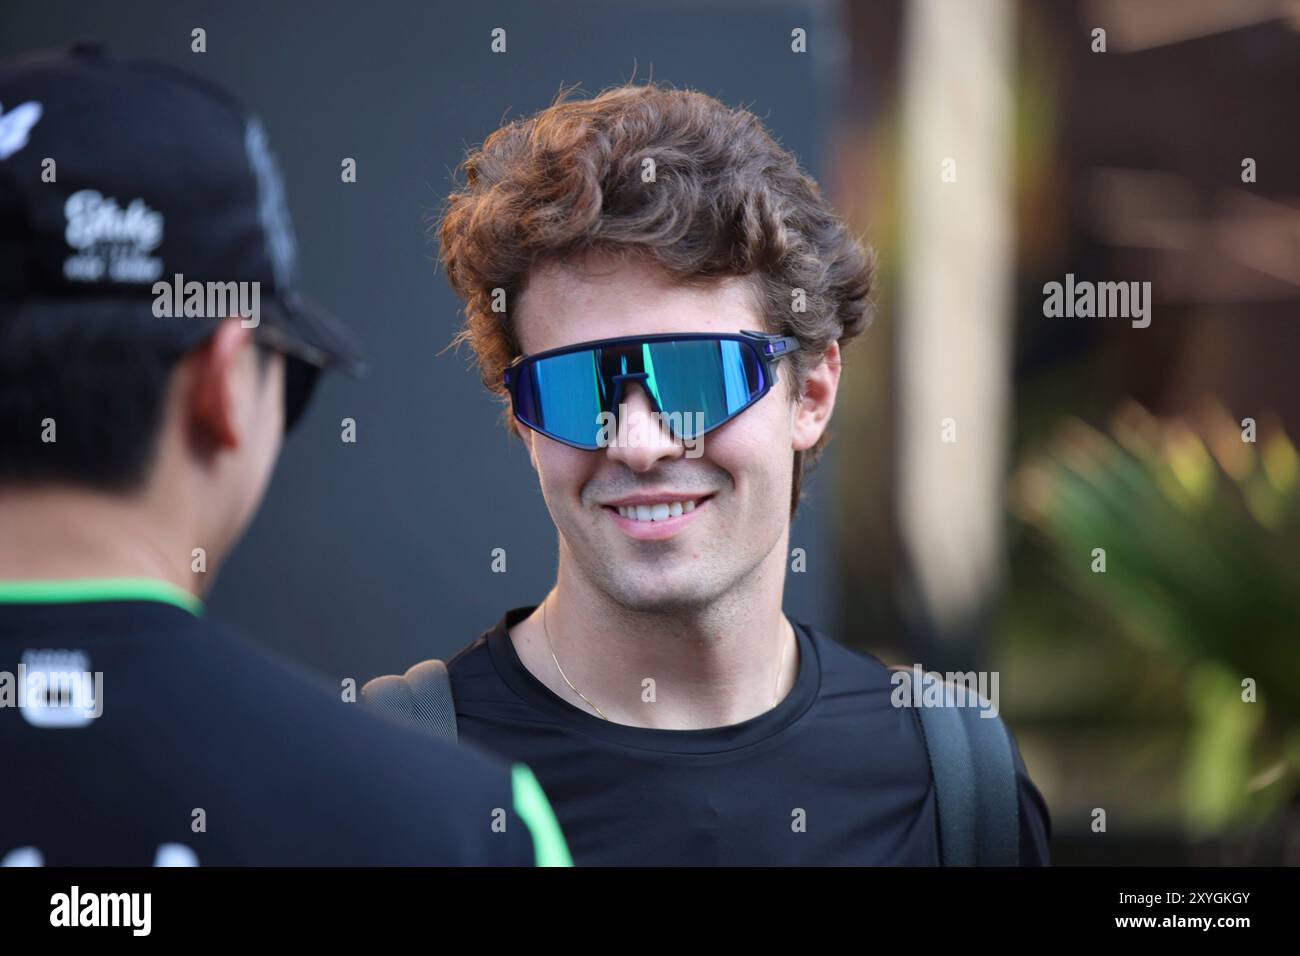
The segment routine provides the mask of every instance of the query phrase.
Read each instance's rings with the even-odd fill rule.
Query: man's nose
[[[661,461],[679,458],[685,453],[681,443],[674,439],[666,421],[653,414],[654,410],[647,394],[638,382],[628,382],[625,387],[615,412],[618,418],[618,425],[605,452],[611,460],[621,462],[635,472],[648,471]]]

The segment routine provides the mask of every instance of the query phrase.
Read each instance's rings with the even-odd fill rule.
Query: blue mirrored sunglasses
[[[797,338],[747,331],[736,333],[685,333],[616,338],[587,342],[517,358],[504,372],[504,384],[510,395],[514,417],[525,426],[564,444],[584,450],[602,449],[610,414],[616,418],[628,384],[638,384],[677,440],[691,440],[722,425],[759,401],[777,381],[776,362],[800,348]]]

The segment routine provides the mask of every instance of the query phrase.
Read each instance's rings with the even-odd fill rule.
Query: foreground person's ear
[[[192,428],[205,443],[218,448],[235,449],[245,440],[249,421],[258,393],[258,357],[252,329],[246,327],[236,318],[224,320],[207,342],[182,359],[182,365],[189,382],[187,405]]]

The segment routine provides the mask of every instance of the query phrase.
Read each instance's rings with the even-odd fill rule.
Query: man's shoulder
[[[366,752],[373,754],[413,750],[456,759],[461,751],[442,745],[420,733],[366,708],[354,691],[355,682],[342,677],[337,684],[324,675],[256,641],[230,626],[210,623],[212,657],[223,659],[220,669],[244,675],[247,695],[240,698],[233,694],[222,694],[222,708],[239,709],[249,720],[263,723],[284,721],[305,731],[291,735],[302,753],[327,752],[338,758],[342,749],[345,753],[360,749],[361,742],[367,743]],[[295,714],[299,720],[289,722]]]
[[[875,714],[888,714],[908,731],[913,744],[909,751],[914,773],[930,776],[928,755],[919,707],[896,703],[894,693],[903,678],[872,653],[849,647],[812,628],[808,628],[823,668],[823,696],[840,701],[855,700]],[[1008,725],[1003,721],[1012,755],[1018,794],[1021,858],[1021,865],[1048,865],[1051,832],[1051,820],[1046,802],[1030,777],[1020,752],[1018,740]],[[895,760],[895,766],[902,767],[902,760]]]
[[[488,645],[488,634],[484,633],[479,636],[463,647],[449,658],[446,663],[449,671],[454,670],[468,673],[490,663]]]
[[[263,699],[248,713],[245,760],[251,760],[279,780],[277,799],[292,801],[310,796],[299,822],[307,837],[335,820],[347,829],[333,836],[335,855],[348,861],[386,863],[497,863],[520,860],[518,841],[493,841],[490,820],[504,812],[512,815],[515,801],[511,767],[471,747],[453,746],[370,710],[341,688],[332,688],[323,678],[232,633],[225,634],[225,650],[240,662],[238,668],[258,674],[253,680]]]
[[[863,649],[851,647],[829,636],[815,627],[805,624],[799,624],[809,636],[819,658],[823,673],[823,683],[833,686],[854,687],[864,691],[892,690],[893,684],[890,668],[874,654]]]
[[[93,665],[110,673],[116,687],[90,735],[76,739],[87,760],[107,750],[119,750],[123,772],[104,784],[119,797],[103,804],[135,808],[121,826],[142,832],[167,815],[156,811],[181,793],[203,795],[212,815],[242,820],[237,836],[224,829],[199,856],[207,863],[314,865],[332,863],[395,864],[523,863],[531,852],[526,829],[514,824],[516,775],[509,766],[470,748],[455,748],[364,709],[343,681],[335,683],[211,618],[144,607],[136,610],[87,608],[75,615],[44,615],[43,635],[82,649]],[[72,786],[81,771],[73,748],[58,754],[39,746],[39,730],[15,719],[0,726],[15,747],[41,761],[47,787]],[[504,813],[518,834],[498,840],[491,824]],[[63,641],[70,622],[79,624],[79,641]]]
[[[509,647],[509,622],[519,617],[525,610],[516,608],[506,612],[496,624],[481,633],[446,661],[453,694],[460,714],[462,705],[474,702],[505,703],[515,704],[518,697],[512,690],[502,670],[510,668],[514,651]]]
[[[499,697],[503,693],[505,685],[496,668],[489,643],[490,633],[484,633],[473,640],[448,659],[447,666],[454,698],[458,703],[462,700]]]
[[[467,783],[479,779],[497,784],[509,778],[507,769],[492,759],[468,749],[451,746],[365,707],[346,679],[333,687],[325,677],[253,642],[232,630],[221,628],[220,648],[229,657],[234,670],[245,672],[257,693],[246,703],[248,719],[263,723],[281,723],[298,729],[287,735],[295,753],[328,760],[331,765],[348,758],[375,766],[392,760],[405,775],[444,764],[455,764],[458,773],[468,773]]]
[[[924,738],[919,718],[912,707],[900,706],[896,693],[898,678],[888,665],[871,652],[847,646],[815,628],[804,625],[811,638],[821,668],[820,712],[837,725],[870,728],[870,734],[878,741],[887,739],[904,748],[895,755],[894,765],[901,773],[906,766],[908,773],[920,776],[928,775]]]

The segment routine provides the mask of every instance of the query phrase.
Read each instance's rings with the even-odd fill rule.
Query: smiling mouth
[[[674,500],[661,500],[612,505],[604,505],[605,509],[630,522],[641,524],[649,524],[664,523],[691,513],[698,507],[714,496],[710,494],[697,497]]]

